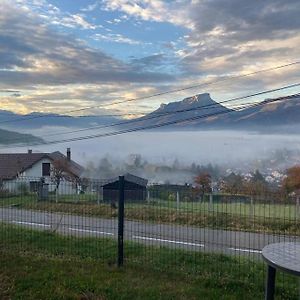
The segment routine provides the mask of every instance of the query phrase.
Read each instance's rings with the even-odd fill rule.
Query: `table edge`
[[[262,256],[265,261],[268,265],[274,267],[272,268],[278,269],[285,272],[296,276],[300,276],[300,271],[297,271],[285,268],[279,265],[277,265],[273,262],[264,256],[262,252]]]

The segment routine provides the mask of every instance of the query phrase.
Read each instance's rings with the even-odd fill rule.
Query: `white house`
[[[54,180],[55,173],[59,168],[63,176],[59,185],[59,194],[67,194],[76,193],[78,188],[74,183],[79,179],[84,170],[82,166],[71,160],[71,151],[68,147],[66,156],[58,151],[51,153],[34,153],[30,150],[26,153],[16,153],[0,154],[0,180],[5,188],[11,192],[16,192],[20,185],[26,183],[31,191],[35,190],[42,177],[45,183],[49,184],[49,191],[54,190],[56,186]]]

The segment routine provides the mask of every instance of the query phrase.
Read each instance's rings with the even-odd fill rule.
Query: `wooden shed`
[[[147,196],[147,192],[146,188],[147,186],[148,180],[128,173],[124,175],[125,193],[125,202],[138,202],[145,201]],[[110,179],[102,186],[103,194],[103,202],[117,203],[119,198],[119,177],[115,177],[117,178]]]

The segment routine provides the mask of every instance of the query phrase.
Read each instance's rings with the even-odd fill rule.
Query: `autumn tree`
[[[286,193],[290,193],[292,192],[300,189],[300,164],[299,166],[295,166],[287,170],[287,175],[285,179],[283,180],[282,184],[282,188]]]
[[[198,193],[199,193],[202,201],[205,193],[210,193],[212,190],[212,182],[211,177],[209,173],[202,173],[195,177],[194,181],[196,185],[196,189]]]

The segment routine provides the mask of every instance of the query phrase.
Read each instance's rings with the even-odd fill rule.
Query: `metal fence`
[[[189,274],[213,272],[219,278],[231,278],[241,283],[257,285],[264,289],[266,267],[261,258],[261,251],[264,246],[273,242],[300,241],[300,216],[299,199],[295,197],[283,197],[277,194],[256,195],[202,194],[187,186],[156,185],[145,187],[127,187],[123,177],[116,183],[115,188],[106,188],[107,181],[88,179],[81,183],[62,180],[59,184],[38,178],[24,178],[1,182],[0,191],[1,247],[10,249],[14,248],[29,252],[42,251],[51,255],[68,255],[94,258],[112,264],[144,264],[160,270],[171,269]],[[289,275],[279,274],[276,294],[283,299],[298,299],[299,293],[297,280]]]

